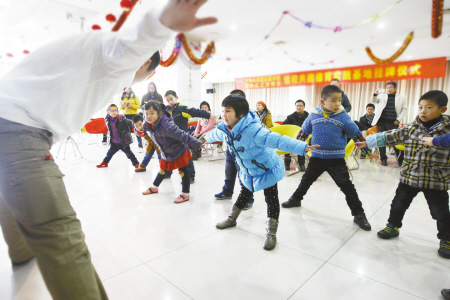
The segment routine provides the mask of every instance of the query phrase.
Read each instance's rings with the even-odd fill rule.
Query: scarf
[[[366,112],[366,115],[365,116],[368,121],[368,124],[372,124],[372,122],[374,118],[375,114],[374,113],[371,115],[369,116]]]
[[[267,110],[266,106],[260,116],[260,122],[263,123],[263,119],[267,116],[268,112],[268,108]]]

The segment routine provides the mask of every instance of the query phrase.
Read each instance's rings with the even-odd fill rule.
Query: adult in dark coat
[[[296,111],[287,117],[287,118],[283,123],[283,125],[289,124],[292,125],[296,125],[300,127],[302,127],[303,123],[309,115],[309,113],[303,109],[305,109],[305,102],[302,100],[298,100],[295,102],[296,110]],[[300,168],[301,171],[305,171],[305,157],[301,155],[298,155],[298,161]],[[285,154],[285,168],[286,170],[290,170],[290,165],[291,159],[290,154]]]
[[[348,97],[343,91],[342,94],[342,101],[341,103],[347,113],[348,113],[351,111],[352,107]],[[333,85],[340,87],[339,86],[339,79],[336,78],[332,80],[330,84]]]

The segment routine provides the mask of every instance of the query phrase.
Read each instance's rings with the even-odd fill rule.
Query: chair
[[[219,141],[211,144],[205,144],[205,151],[207,158],[209,161],[220,160],[227,158],[226,157],[225,151],[222,148],[223,142]],[[220,148],[220,151],[223,155],[223,157],[218,157],[219,151]],[[214,153],[218,154],[217,155],[216,158],[214,158]]]
[[[344,159],[346,160],[347,166],[351,178],[353,181],[353,177],[351,171],[352,170],[360,169],[359,168],[359,163],[356,157],[356,153],[358,152],[358,148],[357,148],[353,139],[350,139],[345,149],[345,155]],[[348,157],[349,158],[352,157],[356,163],[358,167],[354,168],[350,168],[347,162]]]
[[[395,145],[395,148],[399,150],[404,152],[405,151],[405,147],[404,144],[397,144],[399,145]],[[401,154],[401,152],[398,157],[396,155],[397,164],[398,162],[399,167],[401,167],[401,165],[400,165],[398,160]]]
[[[57,153],[56,158],[58,158],[61,148],[64,142],[64,155],[63,160],[65,160],[66,156],[67,143],[68,145],[69,141],[72,145],[74,155],[76,156],[76,152],[75,150],[77,150],[80,155],[81,158],[83,158],[83,157],[76,142],[72,137],[73,136],[68,136],[66,140],[61,142]],[[76,146],[76,149],[75,148]]]
[[[294,125],[278,125],[280,126],[275,126],[269,129],[270,131],[274,132],[296,139],[301,129],[301,127]],[[277,149],[275,149],[278,155],[290,154],[289,152],[281,151]],[[291,176],[300,172],[300,168],[297,169],[299,170],[289,173],[288,176]],[[297,157],[295,156],[291,157],[297,162],[297,166],[298,164]]]
[[[196,121],[192,121],[194,122],[190,122],[188,123],[188,127],[194,126],[198,126],[197,125],[198,122]]]
[[[281,125],[283,125],[284,122],[282,121],[274,121],[274,123]]]
[[[82,132],[84,131],[90,134],[106,134],[108,133],[108,129],[106,125],[105,120],[104,118],[96,118],[94,119],[89,119],[91,120],[87,123],[85,125],[82,130]]]
[[[372,134],[376,134],[377,132],[377,126],[374,126],[370,128],[366,131],[367,136]]]
[[[274,124],[273,122],[273,127],[277,127],[282,125],[280,124],[275,122]]]

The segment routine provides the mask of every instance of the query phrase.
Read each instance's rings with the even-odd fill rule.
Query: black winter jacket
[[[174,123],[181,129],[186,132],[188,131],[188,118],[197,117],[201,118],[210,119],[211,114],[203,110],[198,109],[190,107],[188,107],[181,103],[177,103],[172,107],[166,105],[166,111],[171,113]]]
[[[117,116],[117,120],[115,124],[119,136],[120,142],[123,147],[125,147],[129,146],[132,142],[131,130],[133,126],[131,120],[129,120],[123,115],[118,114],[120,115]],[[108,131],[110,135],[110,143],[112,139],[111,119],[111,115],[107,115],[105,118],[105,122],[108,128]]]
[[[299,116],[297,112],[295,112],[289,115],[285,121],[284,120],[283,125],[289,124],[292,125],[296,125],[300,127],[304,124],[303,123],[309,115],[310,114],[306,111],[303,112],[305,113],[303,113]]]

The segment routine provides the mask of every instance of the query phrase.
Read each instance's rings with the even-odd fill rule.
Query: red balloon
[[[116,18],[113,14],[110,14],[106,15],[106,20],[111,23],[112,23],[116,22]]]
[[[96,24],[92,26],[92,30],[99,30],[102,28],[98,25]]]

